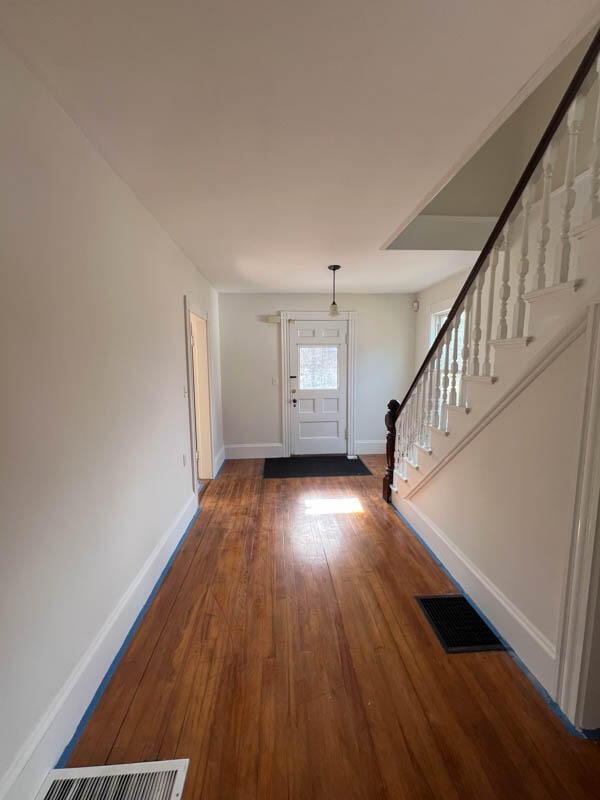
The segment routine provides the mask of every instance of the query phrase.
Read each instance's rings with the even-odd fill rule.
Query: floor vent
[[[51,770],[35,800],[96,800],[163,800],[178,800],[181,796],[189,761],[185,759],[177,760],[79,768]]]
[[[464,596],[455,594],[451,595],[420,596],[416,598],[437,637],[447,653],[460,653],[497,650],[505,650],[504,645]]]

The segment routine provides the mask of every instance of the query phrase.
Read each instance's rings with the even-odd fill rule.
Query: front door
[[[348,324],[346,320],[335,321],[329,319],[321,321],[289,321],[289,361],[290,373],[288,377],[291,441],[291,455],[347,453],[347,338]]]

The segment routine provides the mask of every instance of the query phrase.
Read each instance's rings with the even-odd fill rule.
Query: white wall
[[[282,434],[280,386],[272,383],[273,378],[281,379],[280,325],[264,321],[266,317],[282,310],[308,311],[328,309],[329,295],[222,294],[220,298],[224,436],[229,457],[281,455]],[[340,309],[358,311],[357,416],[357,452],[384,452],[385,428],[383,423],[387,402],[393,397],[401,400],[413,377],[414,328],[413,295],[338,295]]]
[[[463,586],[504,635],[547,690],[553,693],[556,674],[556,655],[562,594],[569,557],[582,421],[586,355],[585,335],[581,335],[436,475],[408,501],[399,500],[400,512],[413,516],[413,524]]]
[[[45,90],[6,49],[0,48],[0,93],[2,97],[0,227],[0,361],[2,365],[0,477],[0,797],[32,797],[37,780],[65,746],[105,664],[113,656],[163,562],[195,509],[190,472],[188,423],[183,302],[184,294],[209,311],[211,322],[216,451],[221,449],[218,296]]]
[[[419,303],[419,310],[416,314],[416,323],[414,361],[415,372],[420,366],[430,346],[431,314],[442,306],[450,308],[463,285],[476,259],[474,255],[473,263],[464,270],[436,284],[421,292],[416,296]]]

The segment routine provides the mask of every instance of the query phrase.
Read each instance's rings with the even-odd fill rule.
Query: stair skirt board
[[[446,653],[450,654],[505,650],[505,646],[483,619],[478,612],[463,595],[459,594],[420,596],[415,598]]]
[[[411,502],[396,496],[394,509],[397,514],[433,557],[462,594],[466,596],[502,641],[508,642],[507,649],[514,651],[545,688],[549,692],[554,691],[557,661],[555,646],[537,628],[464,554],[436,525]]]
[[[189,760],[177,760],[53,770],[49,774],[36,797],[36,800],[61,800],[72,797],[83,798],[87,800],[103,800],[109,797],[115,800],[177,800],[181,797]]]
[[[563,712],[544,684],[544,680],[551,679],[547,686],[553,686],[556,669],[556,653],[547,651],[547,646],[553,647],[550,642],[543,643],[531,640],[544,636],[527,620],[529,629],[537,632],[537,638],[527,631],[520,631],[518,626],[527,627],[521,620],[514,620],[510,626],[506,624],[508,617],[504,610],[499,616],[492,608],[488,613],[491,603],[484,597],[477,603],[474,598],[480,599],[481,595],[476,583],[455,558],[445,556],[444,562],[438,554],[435,542],[427,533],[423,535],[414,527],[422,520],[427,520],[432,529],[439,530],[408,501],[399,500],[400,508],[391,503],[391,508],[407,528],[427,551],[460,593],[464,595],[504,645],[506,651],[529,680],[550,709],[559,719],[571,735],[580,738],[587,738],[586,732],[577,729]],[[462,557],[467,568],[473,568],[473,578],[479,579],[477,575],[479,571],[455,548],[458,558]],[[502,621],[496,625],[491,622],[491,616]],[[529,648],[520,648],[521,643],[527,644]],[[500,609],[500,604],[496,600],[496,610]],[[450,571],[450,563],[454,571]],[[531,659],[531,654],[537,657]],[[455,576],[460,575],[460,580]]]

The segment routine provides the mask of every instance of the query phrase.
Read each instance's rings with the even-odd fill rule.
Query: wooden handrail
[[[491,252],[494,245],[512,214],[529,182],[532,178],[560,125],[577,95],[600,52],[600,29],[599,29],[574,75],[540,140],[507,202],[474,265],[458,295],[446,319],[424,359],[400,405],[399,414],[401,413],[424,372],[444,338],[468,293]]]

